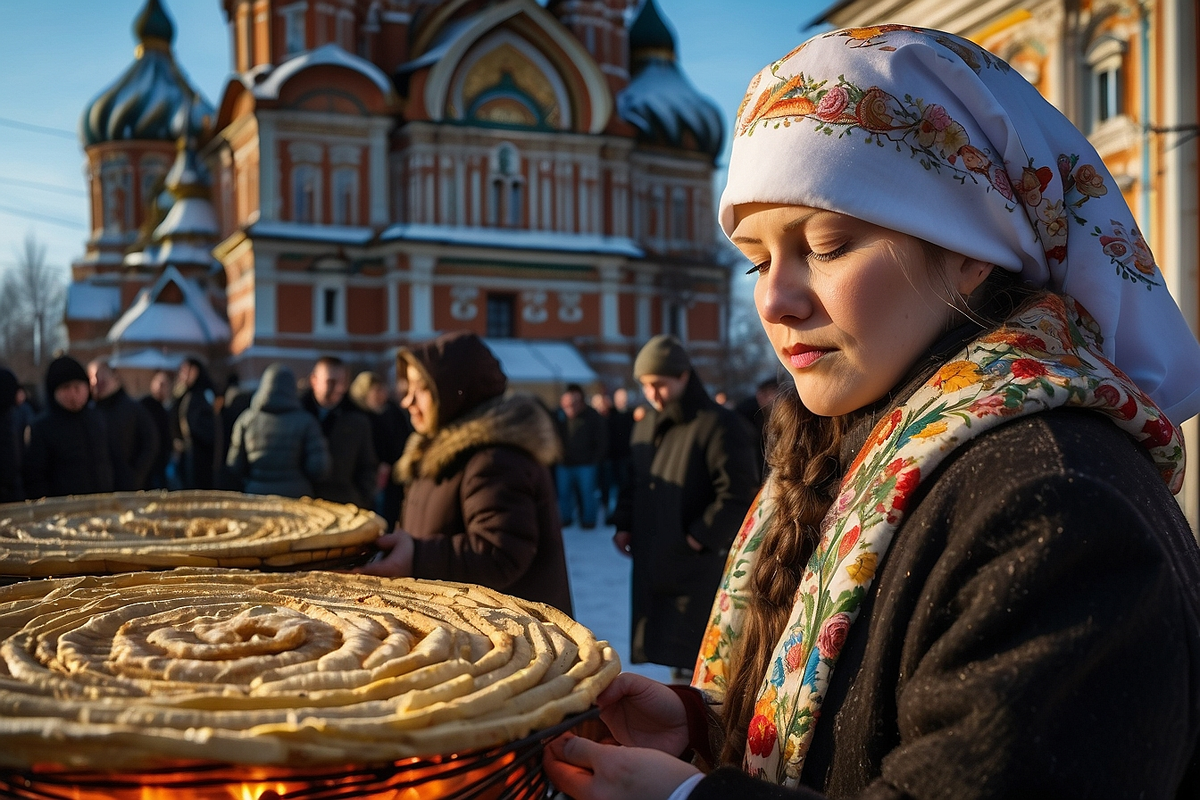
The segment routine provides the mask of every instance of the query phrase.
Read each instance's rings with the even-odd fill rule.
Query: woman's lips
[[[802,345],[788,348],[785,352],[789,364],[796,369],[801,369],[806,368],[814,364],[831,350],[815,348]]]

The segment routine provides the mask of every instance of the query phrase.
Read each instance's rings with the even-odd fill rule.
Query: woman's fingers
[[[591,787],[594,777],[592,770],[573,763],[565,752],[567,742],[581,738],[568,733],[551,741],[545,748],[543,754],[543,763],[547,776],[556,788],[575,800],[586,800],[592,796]]]
[[[375,543],[378,548],[390,550],[396,544],[400,537],[401,533],[399,529],[379,535]]]

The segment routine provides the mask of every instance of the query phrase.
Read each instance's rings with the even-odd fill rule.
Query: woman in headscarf
[[[859,797],[863,798],[1196,797],[1200,791],[1200,552],[1172,495],[1183,483],[1182,423],[1200,410],[1200,346],[1182,318],[1116,184],[1087,140],[1008,65],[968,41],[943,33],[893,25],[823,33],[757,74],[739,112],[719,222],[758,274],[754,298],[768,337],[795,385],[773,404],[768,480],[733,546],[690,688],[675,689],[624,674],[598,698],[603,718],[624,748],[566,736],[549,746],[545,763],[554,783],[574,798]]]
[[[380,538],[379,545],[388,555],[361,568],[364,573],[476,583],[529,600],[547,603],[571,614],[572,608],[560,522],[549,467],[559,456],[558,437],[551,417],[531,395],[505,395],[507,379],[495,357],[477,335],[462,330],[399,352],[396,371],[407,376],[408,390],[402,402],[415,430],[396,466],[396,477],[406,486],[401,528]]]

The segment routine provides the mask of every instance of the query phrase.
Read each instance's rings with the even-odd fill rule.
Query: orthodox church
[[[207,359],[216,372],[257,376],[269,362],[283,361],[303,375],[320,354],[337,354],[356,367],[386,370],[398,348],[455,328],[484,336],[516,383],[629,383],[633,355],[650,336],[667,331],[683,338],[705,378],[718,381],[726,350],[730,276],[719,262],[712,175],[724,133],[720,110],[691,84],[678,66],[673,35],[653,0],[225,0],[221,0],[233,43],[233,74],[214,108],[189,83],[172,57],[173,24],[159,0],[149,0],[135,22],[135,63],[84,110],[80,126],[90,182],[92,235],[74,268],[66,316],[72,351],[83,358],[102,353],[128,368],[165,366],[190,353]]]

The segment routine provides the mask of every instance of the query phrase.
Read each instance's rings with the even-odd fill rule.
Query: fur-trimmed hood
[[[480,405],[464,416],[437,431],[430,439],[416,432],[409,437],[403,454],[395,466],[395,477],[404,484],[416,478],[441,478],[460,468],[465,457],[482,448],[496,446],[511,446],[525,451],[540,463],[547,466],[559,460],[561,445],[555,426],[549,414],[536,399],[529,395],[514,394],[495,398]]]

